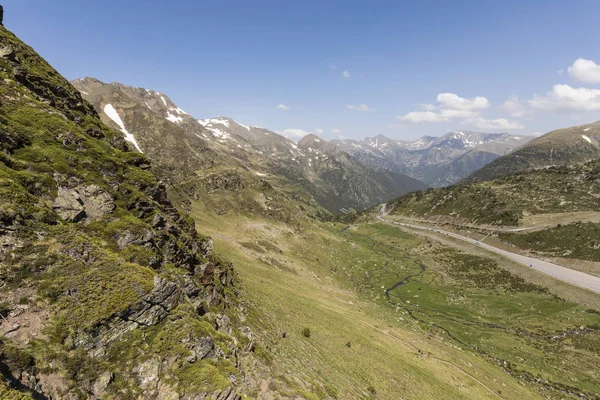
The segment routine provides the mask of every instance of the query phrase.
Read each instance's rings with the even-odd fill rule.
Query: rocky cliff
[[[0,396],[25,395],[43,399],[156,398],[239,399],[236,389],[241,380],[239,358],[244,349],[252,349],[251,334],[247,328],[238,329],[243,319],[232,266],[213,254],[211,239],[198,237],[193,221],[170,203],[164,185],[157,180],[146,157],[132,149],[121,133],[106,126],[80,94],[66,79],[4,27],[0,29]]]

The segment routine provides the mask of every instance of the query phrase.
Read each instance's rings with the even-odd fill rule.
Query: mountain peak
[[[317,148],[321,147],[328,142],[325,141],[325,140],[314,134],[309,134],[298,141],[297,145],[301,148]]]

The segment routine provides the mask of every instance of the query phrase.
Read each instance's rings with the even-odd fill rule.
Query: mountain
[[[145,156],[136,151],[134,137],[127,142],[122,133],[107,126],[80,93],[31,48],[0,25],[0,223],[0,395],[4,398],[19,398],[27,393],[35,399],[118,398],[206,398],[237,399],[237,363],[244,352],[237,323],[239,313],[236,282],[232,265],[212,253],[212,240],[198,236],[193,221],[174,207]]]
[[[424,182],[430,186],[437,187],[445,186],[459,181],[498,157],[510,152],[529,141],[532,137],[510,135],[506,133],[486,133],[463,131],[452,131],[441,137],[425,136],[414,142],[392,140],[382,135],[358,141],[349,139],[341,141],[333,141],[337,146],[355,157],[365,164],[409,175]]]
[[[464,182],[473,182],[492,179],[502,176],[512,174],[530,169],[550,166],[573,165],[600,158],[600,121],[594,123],[555,130],[532,140],[518,150],[499,158],[477,171],[467,178]]]
[[[207,180],[253,182],[257,188],[263,181],[273,189],[269,197],[278,196],[280,200],[272,202],[271,208],[283,203],[283,197],[300,202],[299,208],[319,206],[334,214],[350,209],[363,209],[411,191],[426,188],[422,182],[401,174],[366,166],[345,152],[319,138],[308,143],[306,139],[297,144],[273,131],[264,128],[243,125],[231,118],[221,116],[196,120],[172,102],[166,95],[146,89],[128,87],[118,83],[106,84],[92,78],[84,78],[73,82],[87,100],[93,104],[105,122],[123,131],[158,167],[162,177],[177,187],[188,182],[189,195],[207,198]],[[254,196],[239,196],[238,203],[243,199],[260,195],[258,189]],[[192,180],[196,182],[196,188],[190,188]],[[323,141],[323,146],[314,146],[318,141]]]
[[[524,171],[486,181],[460,184],[408,194],[390,203],[394,214],[412,217],[439,219],[450,222],[499,225],[518,225],[524,216],[541,214],[586,211],[600,212],[600,158],[582,165],[566,166],[554,166],[541,169]]]

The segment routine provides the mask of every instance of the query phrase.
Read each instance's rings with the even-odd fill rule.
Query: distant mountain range
[[[308,137],[296,143],[266,128],[247,126],[225,116],[195,120],[164,94],[141,88],[132,88],[118,83],[106,84],[94,78],[84,78],[72,82],[81,92],[83,96],[95,106],[104,122],[121,129],[129,140],[152,160],[160,175],[178,187],[186,182],[188,189],[198,195],[198,189],[189,189],[190,181],[203,181],[195,184],[205,188],[200,191],[205,193],[207,185],[214,186],[215,182],[230,187],[233,185],[238,189],[246,184],[224,182],[232,180],[258,185],[256,181],[265,181],[280,194],[310,206],[318,205],[331,213],[336,214],[350,209],[363,209],[411,191],[427,188],[427,185],[404,174],[366,165],[334,145],[327,143],[318,137]]]
[[[437,187],[446,186],[457,182],[499,157],[512,151],[530,141],[534,137],[524,136],[516,136],[505,133],[487,133],[464,131],[452,131],[441,137],[425,136],[416,141],[402,141],[394,140],[382,135],[358,141],[350,139],[332,141],[336,146],[350,154],[366,165],[383,168],[392,171],[405,174],[422,181],[430,186]]]

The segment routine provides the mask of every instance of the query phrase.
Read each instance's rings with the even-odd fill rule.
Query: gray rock
[[[193,363],[198,360],[201,360],[207,358],[212,358],[214,355],[215,346],[214,341],[211,336],[207,336],[200,339],[195,342],[188,344],[191,353],[187,358],[186,356],[186,361]]]
[[[65,220],[71,222],[77,222],[83,219],[86,215],[81,198],[77,190],[63,187],[59,187],[57,197],[53,204],[53,208],[58,215]]]
[[[105,394],[105,390],[112,381],[114,376],[111,372],[105,372],[101,373],[94,383],[92,387],[92,391],[94,395],[100,398]]]
[[[93,219],[97,219],[102,217],[107,214],[111,213],[115,208],[114,200],[110,194],[97,185],[94,184],[77,189],[83,203],[84,208],[88,218]]]
[[[2,58],[8,60],[12,60],[14,59],[16,54],[12,46],[8,45],[6,46],[1,46],[0,49],[0,58]]]
[[[232,333],[231,321],[229,317],[226,315],[217,314],[215,317],[216,319],[216,329],[220,332],[227,333],[225,334],[231,335]]]
[[[93,184],[88,186],[80,186],[73,188],[66,186],[58,186],[57,197],[53,203],[53,207],[55,211],[59,216],[67,221],[74,222],[78,222],[84,219],[93,220],[98,219],[112,212],[115,208],[114,200],[107,192],[97,185]]]

